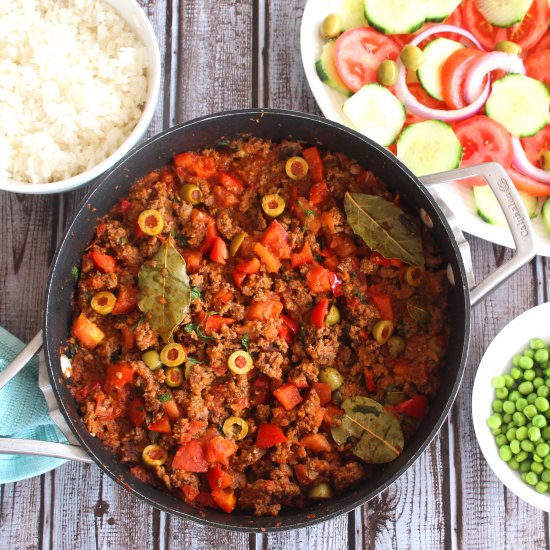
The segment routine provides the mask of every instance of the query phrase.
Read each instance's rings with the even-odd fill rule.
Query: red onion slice
[[[489,52],[478,59],[473,65],[466,78],[464,92],[464,97],[468,103],[472,103],[481,93],[484,78],[493,70],[501,69],[511,73],[525,74],[525,68],[523,62],[519,57],[501,52]]]
[[[429,119],[438,119],[445,122],[449,122],[461,120],[474,115],[483,107],[490,93],[490,84],[488,81],[482,92],[477,99],[464,108],[456,110],[445,110],[430,108],[419,102],[416,98],[409,90],[406,83],[406,69],[400,59],[397,60],[399,71],[396,87],[396,94],[410,112],[418,116]],[[468,39],[474,45],[481,50],[483,49],[475,37],[469,32],[459,27],[452,25],[437,25],[427,29],[415,37],[409,44],[414,46],[419,44],[426,38],[434,34],[443,33],[456,33]]]
[[[513,163],[514,167],[523,174],[543,183],[550,183],[550,171],[544,170],[537,167],[532,164],[527,157],[518,137],[513,136],[512,141],[514,154]]]

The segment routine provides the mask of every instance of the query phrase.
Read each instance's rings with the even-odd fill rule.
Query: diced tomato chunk
[[[216,237],[212,245],[210,253],[210,258],[214,261],[221,264],[225,264],[225,260],[229,257],[227,246],[224,240],[220,237]]]
[[[271,299],[273,300],[259,301],[253,301],[248,307],[246,313],[246,320],[268,321],[269,319],[279,317],[283,309],[283,305],[278,299]]]
[[[357,252],[357,247],[352,237],[344,234],[339,233],[332,236],[329,247],[338,257],[343,258],[347,257]]]
[[[428,402],[426,396],[422,395],[418,395],[395,406],[394,409],[398,412],[407,414],[407,415],[417,419],[422,419],[425,415],[427,408]]]
[[[302,265],[306,264],[310,264],[314,263],[314,259],[312,253],[311,248],[308,241],[306,241],[301,251],[296,253],[291,253],[291,262],[292,268],[296,268]]]
[[[206,253],[210,251],[218,238],[218,234],[216,224],[214,220],[210,218],[206,224],[206,233],[205,238],[201,246],[200,250],[202,253]]]
[[[125,325],[121,328],[122,336],[122,350],[125,352],[129,352],[135,347],[136,341],[134,333],[129,326]]]
[[[150,423],[147,427],[149,431],[167,434],[171,433],[171,428],[168,416],[164,414],[156,421]]]
[[[334,297],[342,296],[343,294],[342,286],[343,282],[342,279],[340,279],[336,273],[330,271],[329,276],[329,280],[332,292]]]
[[[228,473],[218,466],[214,466],[208,470],[206,476],[210,487],[213,491],[217,489],[224,489],[228,488],[232,486],[232,476]]]
[[[217,489],[212,491],[212,498],[219,508],[220,508],[227,513],[233,512],[236,506],[236,497],[233,491],[229,491],[221,489]]]
[[[235,269],[231,274],[235,285],[239,288],[242,288],[243,283],[247,276],[247,274]]]
[[[181,416],[180,411],[176,402],[172,397],[167,401],[162,401],[162,407],[167,417],[172,421],[178,420]]]
[[[130,364],[126,362],[122,362],[110,365],[109,365],[106,372],[106,384],[112,388],[122,388],[129,382],[132,380],[134,374],[134,370]]]
[[[376,388],[372,374],[368,368],[365,368],[364,373],[365,378],[365,382],[367,389],[370,393],[374,393],[376,390]]]
[[[237,451],[238,447],[236,443],[221,436],[215,436],[206,443],[206,458],[209,463],[219,463],[225,466],[228,466],[228,459]]]
[[[119,203],[119,204],[118,208],[121,213],[125,213],[130,207],[132,203],[126,199],[122,199]]]
[[[325,435],[317,433],[318,434],[309,434],[305,436],[300,440],[300,444],[305,448],[312,451],[317,452],[330,451],[332,447],[331,446]]]
[[[379,288],[375,286],[370,286],[369,291],[372,300],[375,306],[379,311],[382,319],[387,320],[393,321],[394,320],[392,304],[391,303],[391,297],[387,294],[381,292]]]
[[[249,260],[239,260],[235,268],[239,271],[246,274],[253,274],[258,273],[261,267],[260,261],[256,257]]]
[[[314,146],[314,147],[307,148],[302,150],[302,154],[309,166],[309,172],[313,181],[315,182],[319,182],[323,180],[323,164],[319,152],[318,148]]]
[[[205,179],[215,176],[217,171],[214,158],[190,152],[185,152],[174,156],[174,163],[178,175],[182,180],[186,175],[191,174]]]
[[[330,273],[329,270],[320,265],[316,264],[309,271],[306,277],[306,283],[307,285],[313,293],[318,294],[331,291]]]
[[[220,181],[221,185],[229,191],[234,194],[239,195],[243,192],[245,188],[245,184],[241,179],[234,175],[229,174],[225,172],[220,172]]]
[[[202,442],[198,440],[192,440],[179,447],[174,457],[171,468],[184,470],[189,472],[204,473],[208,471],[208,464]]]
[[[277,329],[278,335],[283,339],[290,345],[292,344],[294,340],[294,336],[293,335],[289,328],[286,325],[282,324],[277,327]]]
[[[187,274],[194,274],[199,272],[200,268],[200,263],[202,259],[202,252],[199,250],[193,250],[187,249],[182,252],[182,255],[186,263]]]
[[[273,220],[269,226],[265,230],[261,240],[261,243],[280,259],[290,259],[291,255],[291,250],[289,242],[289,236],[287,232],[281,224],[277,220]]]
[[[181,490],[184,498],[186,502],[192,503],[199,495],[200,493],[199,489],[190,484],[184,484],[181,486]]]
[[[252,382],[251,401],[252,405],[265,404],[269,401],[269,388],[270,384],[269,379],[266,375],[262,374]]]
[[[263,424],[258,427],[256,442],[256,446],[259,448],[268,448],[277,444],[286,442],[287,438],[279,427],[275,425],[271,424]]]
[[[259,242],[254,245],[253,251],[258,255],[265,266],[266,271],[269,273],[276,273],[280,268],[282,264],[278,258],[268,249]]]
[[[318,328],[323,328],[325,322],[325,318],[328,310],[328,305],[329,303],[327,298],[322,298],[314,307],[311,312],[310,317],[311,322]]]
[[[72,335],[85,347],[89,349],[93,349],[104,339],[105,335],[103,331],[94,323],[88,319],[82,312],[74,322],[72,328]]]
[[[297,321],[292,318],[288,315],[282,313],[281,318],[283,322],[290,330],[295,335],[299,333],[299,325]]]
[[[329,430],[332,426],[333,419],[344,414],[344,410],[331,403],[327,403],[326,409],[322,424],[325,429]]]
[[[229,191],[224,187],[219,185],[213,187],[213,193],[219,206],[223,208],[233,208],[237,206],[240,202],[240,198],[236,194]]]
[[[321,406],[323,406],[330,402],[332,398],[332,393],[330,385],[328,383],[317,382],[313,383],[313,388],[319,397]]]
[[[114,315],[118,315],[127,314],[133,311],[137,306],[139,295],[139,288],[137,287],[120,284],[118,294],[115,306],[111,313]]]
[[[227,326],[232,324],[236,322],[236,319],[232,318],[215,315],[209,315],[206,319],[204,326],[204,331],[206,334],[210,334],[219,332],[223,326]]]
[[[95,252],[90,252],[89,256],[92,260],[97,268],[104,273],[114,273],[117,269],[117,263],[114,257],[109,255]]]
[[[329,189],[327,185],[324,181],[319,181],[312,186],[310,192],[310,202],[316,206],[321,204],[329,197],[330,193]]]
[[[273,393],[274,397],[281,403],[286,410],[291,410],[303,401],[303,399],[299,392],[297,387],[291,383],[287,383],[282,385],[277,389]]]
[[[307,467],[303,464],[296,464],[293,468],[295,476],[298,481],[299,485],[308,485],[311,481],[311,480],[307,472]]]
[[[128,416],[130,420],[135,427],[139,427],[143,425],[146,417],[146,413],[143,401],[137,397],[132,401],[131,401],[128,407]]]

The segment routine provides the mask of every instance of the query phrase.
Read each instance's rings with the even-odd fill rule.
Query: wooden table
[[[361,508],[313,528],[277,534],[261,535],[238,534],[204,527],[155,510],[124,491],[95,466],[70,463],[40,477],[0,487],[0,547],[14,549],[170,548],[201,549],[323,548],[521,549],[548,548],[549,517],[510,494],[488,468],[475,441],[470,409],[470,395],[476,367],[486,347],[504,325],[529,307],[550,300],[550,261],[538,257],[474,310],[470,357],[463,385],[449,418],[440,433],[414,466],[385,492]],[[278,107],[321,114],[308,88],[301,65],[299,46],[299,29],[304,0],[209,0],[141,0],[159,38],[164,75],[158,108],[148,133],[148,137],[174,124],[211,112],[244,107]],[[26,342],[39,330],[47,272],[56,244],[86,190],[82,189],[65,195],[31,196],[0,192],[0,324]],[[495,268],[511,255],[509,250],[474,238],[470,240],[478,279]]]

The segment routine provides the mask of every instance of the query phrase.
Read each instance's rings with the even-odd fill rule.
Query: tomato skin
[[[460,109],[468,106],[463,97],[463,87],[465,78],[475,59],[483,55],[483,51],[472,48],[463,48],[453,53],[443,64],[441,73],[442,85],[442,94],[445,101],[450,108],[455,109]]]
[[[220,172],[220,182],[222,186],[226,188],[230,192],[239,195],[243,192],[245,188],[245,184],[241,179],[236,176],[229,174],[225,172]]]
[[[206,319],[204,326],[204,332],[208,335],[219,332],[223,326],[227,326],[232,324],[236,322],[236,319],[217,315],[209,315]]]
[[[233,491],[229,491],[221,489],[216,489],[212,491],[212,498],[216,505],[220,508],[227,513],[233,512],[236,506],[236,497]]]
[[[447,104],[432,97],[425,91],[419,83],[412,83],[407,86],[412,95],[421,103],[425,106],[434,109],[444,110],[448,110]],[[410,124],[418,120],[412,119],[407,123]]]
[[[199,250],[192,250],[188,249],[183,251],[182,256],[184,257],[186,264],[188,274],[193,274],[198,273],[200,269],[200,265],[202,258],[202,252]]]
[[[454,125],[454,131],[463,148],[463,155],[459,166],[466,167],[481,163],[495,161],[507,168],[511,165],[513,158],[513,149],[511,137],[505,128],[497,122],[484,115],[477,115]],[[463,184],[470,185],[486,185],[485,179],[479,177],[458,180]]]
[[[539,51],[532,53],[525,59],[524,63],[527,75],[544,83],[550,91],[550,44],[548,49],[543,49]]]
[[[531,196],[544,197],[550,196],[550,184],[541,183],[529,177],[518,172],[512,168],[508,168],[507,171],[514,184],[518,190],[526,193]]]
[[[330,271],[322,266],[316,264],[311,268],[307,274],[306,279],[306,283],[309,288],[313,293],[318,294],[331,291]]]
[[[392,38],[388,37],[369,27],[358,27],[344,32],[336,41],[334,52],[334,59],[337,71],[344,84],[354,92],[358,91],[364,84],[377,82],[377,70],[382,61],[388,59],[395,60],[400,52],[400,47]]]
[[[171,433],[171,428],[168,416],[164,415],[160,417],[157,421],[150,423],[147,428],[150,431],[167,434]]]
[[[249,260],[239,260],[236,266],[236,270],[242,273],[247,274],[253,274],[258,273],[261,267],[260,261],[256,258],[253,258]]]
[[[310,202],[314,205],[318,205],[322,203],[330,196],[330,192],[328,186],[323,180],[319,182],[315,183],[312,187],[310,191]]]
[[[291,255],[291,250],[289,242],[289,237],[288,233],[280,223],[275,219],[266,229],[261,239],[261,244],[267,248],[276,256],[281,259],[290,259]]]
[[[258,428],[256,443],[257,448],[268,448],[273,446],[277,444],[286,442],[287,438],[279,427],[275,425],[271,424],[261,424]]]
[[[535,46],[547,30],[550,17],[550,8],[547,0],[535,0],[521,22],[506,28],[502,28],[491,25],[478,10],[475,4],[475,0],[464,0],[462,6],[465,27],[474,35],[486,50],[493,50],[498,42],[507,40],[517,43],[525,51]]]
[[[550,124],[549,124],[535,135],[527,138],[521,138],[521,143],[527,157],[530,162],[537,167],[542,168],[542,156],[544,152],[550,150]]]
[[[227,246],[224,240],[220,237],[215,237],[210,253],[210,257],[214,262],[219,263],[223,265],[225,264],[225,260],[229,257]]]
[[[296,268],[302,265],[307,264],[313,264],[314,260],[310,246],[308,241],[306,241],[301,251],[291,254],[291,264],[292,268]]]
[[[228,459],[237,451],[238,447],[236,443],[221,436],[215,436],[206,443],[206,458],[209,463],[219,463],[224,466],[228,466]]]
[[[174,156],[174,163],[178,176],[182,181],[188,173],[199,177],[207,179],[216,175],[216,169],[215,160],[211,157],[205,156],[190,152],[185,152]]]
[[[550,30],[548,30],[531,50],[530,53],[534,53],[544,49],[550,49]]]
[[[322,298],[314,307],[311,312],[310,317],[310,321],[318,328],[323,328],[328,308],[329,303],[327,298]]]

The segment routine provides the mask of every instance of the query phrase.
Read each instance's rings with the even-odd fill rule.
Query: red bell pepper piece
[[[247,274],[235,269],[231,274],[235,285],[239,288],[242,288],[243,283],[247,276]]]
[[[331,287],[330,274],[329,270],[320,265],[316,264],[311,268],[307,274],[306,279],[306,283],[307,285],[313,293],[318,294],[331,291]]]
[[[376,390],[376,388],[372,374],[368,368],[365,368],[364,371],[365,381],[367,389],[370,393],[374,393]]]
[[[114,273],[117,269],[117,263],[114,257],[107,254],[103,254],[95,252],[90,252],[89,256],[92,260],[97,268],[104,273]]]
[[[136,343],[135,335],[129,326],[125,325],[121,328],[122,336],[122,350],[125,352],[129,352],[135,347]]]
[[[279,443],[283,443],[287,441],[286,437],[282,431],[278,426],[271,424],[263,424],[258,427],[256,442],[256,446],[259,448],[268,448],[273,446]]]
[[[82,312],[77,319],[73,322],[71,333],[83,346],[89,349],[93,349],[105,338],[105,333],[94,323],[88,319]]]
[[[283,339],[290,345],[293,343],[294,337],[292,333],[286,325],[282,324],[277,327],[277,329],[278,335]]]
[[[225,187],[218,185],[213,187],[213,193],[219,206],[222,208],[233,208],[237,206],[240,201],[239,197],[235,194],[229,191]]]
[[[287,326],[294,335],[298,334],[299,330],[299,325],[297,321],[293,319],[288,315],[281,313],[281,318],[285,326]]]
[[[236,322],[236,319],[232,318],[215,315],[211,315],[206,318],[204,325],[204,331],[206,334],[210,334],[219,332],[223,326],[227,326],[232,324]]]
[[[143,425],[146,417],[146,413],[143,401],[137,397],[132,401],[131,401],[128,407],[128,416],[130,420],[135,427],[139,427]]]
[[[199,250],[192,250],[189,249],[182,251],[182,255],[186,263],[187,274],[194,274],[199,272],[200,268],[200,263],[202,259],[202,252]]]
[[[326,315],[328,310],[328,306],[329,302],[327,298],[322,298],[314,307],[311,312],[310,317],[311,322],[318,328],[323,328],[325,320]]]
[[[274,397],[280,402],[287,411],[292,409],[303,401],[303,399],[299,392],[297,387],[291,383],[287,383],[282,385],[273,392]]]
[[[210,253],[210,258],[214,261],[223,265],[225,264],[225,260],[229,257],[227,246],[224,240],[220,237],[216,237],[213,242],[212,247]]]
[[[137,305],[138,301],[139,293],[139,288],[131,286],[124,285],[120,284],[119,290],[116,303],[114,308],[111,313],[115,315],[127,314],[134,310]]]
[[[171,397],[168,401],[163,401],[162,406],[163,410],[166,415],[171,421],[175,421],[181,418],[181,414],[177,404],[175,400]]]
[[[200,251],[203,253],[209,252],[212,248],[215,242],[218,237],[218,234],[216,224],[214,220],[210,218],[207,222],[206,227],[206,233],[205,238],[201,246]]]
[[[313,384],[313,388],[317,394],[319,398],[321,406],[324,406],[332,400],[332,394],[330,386],[328,383],[316,382]]]
[[[396,412],[407,414],[407,415],[417,419],[422,419],[425,415],[427,408],[428,402],[426,396],[422,395],[418,395],[395,406],[394,409]]]
[[[296,268],[302,265],[306,264],[310,264],[314,263],[314,260],[310,246],[308,241],[306,241],[301,251],[296,253],[291,253],[291,262],[292,268]]]
[[[379,311],[382,319],[387,320],[394,321],[393,312],[390,295],[386,294],[380,294],[375,290],[371,286],[369,290],[371,295],[372,300],[375,306]]]
[[[149,431],[167,434],[171,433],[171,428],[169,420],[167,415],[163,414],[157,421],[150,423],[147,427]]]
[[[313,182],[319,182],[323,180],[323,164],[317,147],[311,147],[302,150],[302,154],[309,166],[309,171],[311,178]]]
[[[289,241],[289,236],[287,232],[281,224],[277,220],[273,220],[271,224],[266,228],[260,242],[272,252],[276,256],[281,259],[290,259],[291,255],[291,249]]]
[[[235,442],[218,435],[209,440],[206,444],[206,459],[210,464],[219,463],[224,466],[228,466],[228,459],[237,451],[238,447]]]
[[[227,513],[233,512],[236,506],[236,497],[233,491],[229,491],[221,489],[217,489],[212,491],[212,498],[216,505],[220,508]]]
[[[224,489],[228,488],[232,486],[232,476],[228,473],[223,470],[218,466],[214,466],[208,470],[206,476],[210,487],[213,491],[217,489]]]
[[[198,440],[192,440],[179,447],[174,457],[171,468],[184,470],[189,472],[204,473],[208,471],[208,464],[202,442]]]
[[[261,267],[260,261],[256,257],[249,260],[239,260],[235,268],[239,271],[246,274],[253,274],[258,273]]]
[[[237,176],[231,175],[225,172],[220,172],[220,182],[222,186],[226,188],[230,192],[240,196],[245,189],[245,185],[243,181],[239,178]]]
[[[190,152],[185,152],[174,156],[174,163],[178,175],[182,180],[188,174],[196,175],[196,176],[207,179],[216,175],[216,169],[215,160],[211,157],[200,155]]]
[[[268,321],[269,319],[279,317],[283,309],[283,305],[278,299],[271,299],[273,300],[259,301],[253,301],[248,307],[246,313],[246,320]]]
[[[327,185],[324,181],[320,181],[313,184],[310,190],[310,202],[316,206],[321,204],[329,197],[330,193],[329,189]]]

